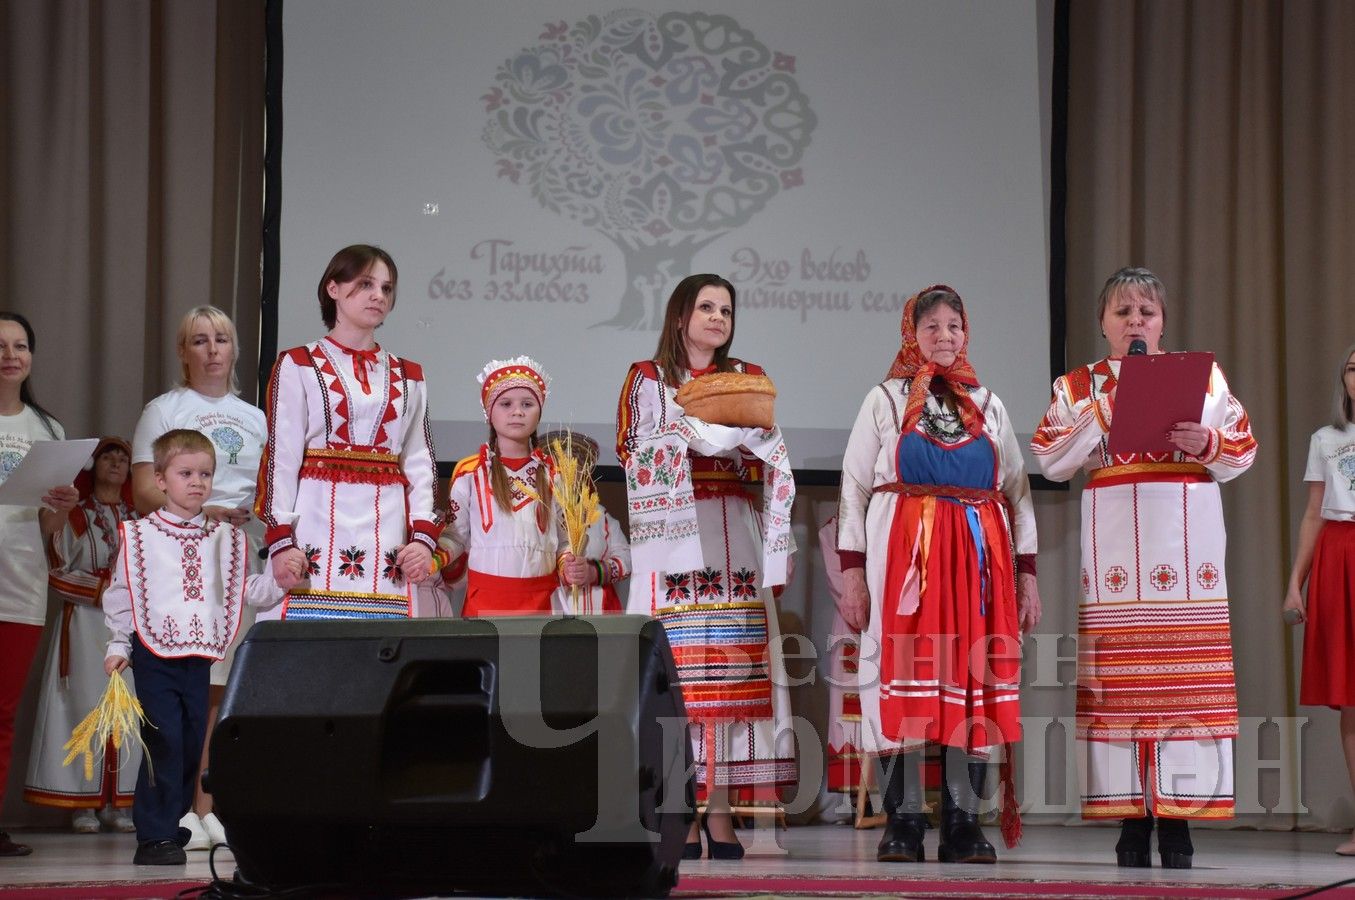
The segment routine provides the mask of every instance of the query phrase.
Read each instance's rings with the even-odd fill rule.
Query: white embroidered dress
[[[1198,459],[1181,453],[1112,455],[1107,448],[1120,360],[1112,358],[1073,371],[1055,381],[1052,401],[1034,436],[1031,448],[1046,477],[1063,482],[1085,469],[1090,480],[1081,497],[1081,602],[1079,619],[1078,758],[1084,818],[1141,817],[1151,793],[1156,813],[1185,818],[1227,818],[1234,815],[1232,741],[1237,733],[1237,710],[1230,637],[1229,599],[1224,567],[1226,540],[1219,485],[1248,470],[1257,452],[1248,417],[1217,366],[1213,368],[1200,422],[1211,431],[1209,446]]]
[[[538,469],[550,466],[549,456],[538,450],[522,460],[504,460],[509,487],[511,512],[506,512],[495,501],[492,491],[489,446],[483,444],[477,454],[459,461],[451,482],[446,537],[451,545],[452,571],[467,569],[467,595],[462,614],[469,617],[496,614],[548,614],[551,610],[551,595],[559,585],[556,569],[559,535],[553,509],[543,510],[535,489]]]
[[[24,798],[29,803],[64,808],[100,808],[109,803],[122,807],[131,805],[141,756],[140,746],[134,740],[124,743],[121,754],[96,755],[94,780],[85,780],[82,765],[63,765],[66,744],[74,728],[98,703],[109,681],[102,666],[108,633],[101,604],[118,551],[119,525],[136,514],[124,501],[108,505],[88,495],[73,511],[62,531],[52,538],[56,564],[49,574],[49,592],[63,602],[56,628],[49,630],[38,711],[35,720]],[[135,692],[134,672],[129,668],[122,673],[129,689]]]
[[[394,560],[407,541],[418,540],[436,552],[441,523],[434,511],[435,457],[428,425],[426,388],[420,366],[382,351],[356,356],[328,338],[280,353],[269,384],[269,439],[261,469],[256,511],[267,527],[265,539],[270,556],[292,546],[303,550],[307,560],[309,587],[292,590],[281,606],[259,612],[259,618],[396,618],[412,616],[413,594]],[[365,384],[355,374],[357,365],[365,367]]]
[[[736,448],[711,457],[691,454],[690,469],[695,491],[696,522],[704,566],[687,572],[636,572],[629,589],[627,612],[657,617],[664,625],[677,662],[688,716],[698,785],[740,788],[792,784],[798,777],[791,726],[791,712],[774,597],[763,585],[764,533],[761,506],[754,493],[762,483],[761,464]],[[665,433],[685,414],[655,363],[632,364],[619,399],[617,456],[633,469],[631,459],[651,437]],[[736,362],[737,370],[761,375],[759,366]],[[634,511],[637,491],[630,491]]]

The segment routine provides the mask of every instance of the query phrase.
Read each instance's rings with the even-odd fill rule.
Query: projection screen
[[[494,0],[287,0],[285,7],[279,349],[322,335],[315,286],[333,251],[353,242],[375,243],[389,250],[399,266],[398,304],[377,336],[382,345],[425,366],[438,456],[446,462],[473,452],[486,435],[474,375],[488,359],[527,353],[543,363],[554,379],[542,423],[582,429],[610,448],[618,393],[629,363],[652,356],[666,297],[684,275],[708,270],[729,277],[738,289],[734,356],[763,364],[778,387],[777,414],[797,469],[835,470],[862,398],[882,379],[898,348],[900,310],[909,294],[938,281],[954,286],[967,303],[972,325],[971,358],[982,380],[1003,398],[1021,435],[1029,435],[1047,403],[1050,377],[1047,238],[1036,3],[898,2],[891,0],[749,0],[716,4]]]

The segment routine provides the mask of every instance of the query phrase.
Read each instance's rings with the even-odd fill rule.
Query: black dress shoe
[[[996,849],[986,838],[979,824],[977,810],[987,776],[988,763],[971,761],[948,748],[942,755],[942,816],[938,859],[943,862],[992,864],[996,862]]]
[[[681,859],[685,860],[691,860],[700,859],[702,855],[702,846],[699,840],[692,842],[685,842]]]
[[[32,848],[27,845],[14,842],[6,832],[0,831],[0,857],[17,857],[26,856],[32,853]]]
[[[173,840],[140,842],[132,860],[134,865],[185,865],[187,857],[184,849]]]
[[[893,813],[888,816],[885,826],[884,834],[877,848],[877,862],[925,862],[925,853],[923,844],[927,823],[926,815],[919,813]]]
[[[1187,820],[1174,818],[1160,818],[1158,822],[1158,844],[1162,868],[1183,869],[1192,868],[1193,856],[1193,844],[1191,839]]]
[[[977,815],[957,810],[947,817],[943,815],[941,831],[941,843],[938,849],[938,859],[943,862],[972,863],[996,863],[996,852],[994,846],[987,840],[979,825]]]
[[[1143,817],[1123,819],[1120,837],[1116,845],[1117,865],[1120,867],[1151,868],[1151,852],[1150,839],[1154,824],[1153,817],[1149,814]]]

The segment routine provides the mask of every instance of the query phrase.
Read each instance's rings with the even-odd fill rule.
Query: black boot
[[[1158,821],[1158,844],[1162,868],[1187,869],[1192,867],[1193,846],[1189,832],[1188,822],[1184,819],[1161,817]]]
[[[1117,864],[1121,867],[1151,868],[1150,840],[1155,821],[1150,810],[1145,809],[1145,816],[1137,818],[1124,818],[1122,822],[1120,838],[1116,845]]]
[[[986,762],[977,761],[960,752],[947,749],[942,755],[942,817],[940,845],[938,855],[941,862],[992,863],[996,861],[995,848],[986,839],[978,823],[978,810],[986,779],[988,766]]]
[[[920,752],[895,754],[888,762],[887,782],[883,797],[883,803],[887,818],[884,834],[877,848],[877,860],[883,862],[924,862],[923,838],[927,825],[922,802],[923,789],[920,766]]]

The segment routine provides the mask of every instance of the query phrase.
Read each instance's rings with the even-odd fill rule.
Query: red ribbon
[[[347,347],[330,337],[329,340],[342,351],[352,357],[354,375],[361,386],[364,393],[370,395],[371,391],[367,370],[369,366],[374,368],[377,364],[377,355],[380,349],[379,345],[369,350],[359,350]]]

